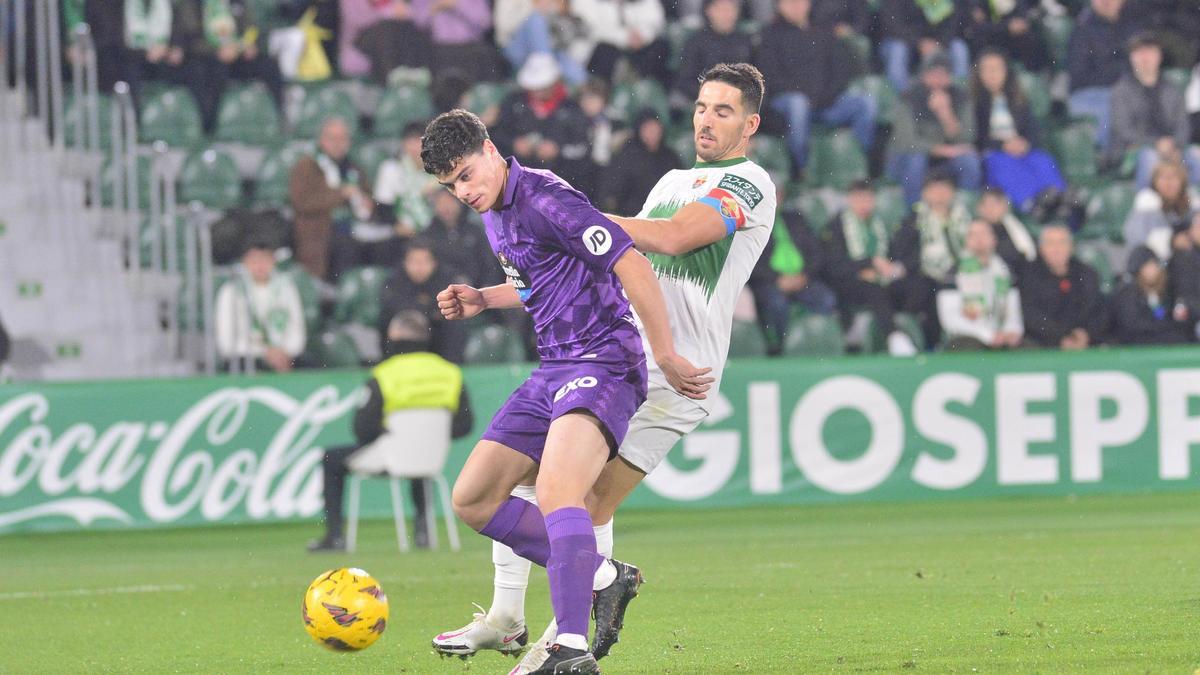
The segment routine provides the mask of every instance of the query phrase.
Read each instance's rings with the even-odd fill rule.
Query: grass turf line
[[[883,671],[978,672],[1191,672],[1200,667],[1200,506],[1195,493],[1135,496],[628,512],[617,516],[617,557],[641,565],[650,581],[631,608],[621,642],[602,663],[606,673]],[[367,522],[360,532],[360,551],[352,555],[308,555],[303,544],[318,533],[315,524],[0,537],[0,672],[314,672],[505,673],[515,661],[489,652],[467,661],[441,660],[431,653],[429,638],[470,619],[472,600],[486,606],[491,598],[490,546],[482,537],[463,531],[465,550],[397,554],[390,521]],[[376,645],[359,654],[326,652],[303,633],[298,605],[305,586],[325,568],[359,565],[380,579],[392,603],[388,630]],[[550,616],[544,573],[535,568],[527,606],[531,634],[536,639]]]

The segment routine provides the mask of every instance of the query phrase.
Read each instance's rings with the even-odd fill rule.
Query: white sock
[[[488,619],[494,626],[514,626],[524,623],[524,603],[531,563],[513,552],[511,548],[501,543],[493,541],[492,556],[495,568],[493,601],[488,612]],[[536,505],[536,492],[534,486],[517,486],[511,491],[512,496],[524,499]]]
[[[556,638],[555,642],[565,647],[586,651],[590,651],[585,635],[561,633]]]
[[[597,543],[597,552],[606,559],[597,569],[594,577],[593,590],[600,590],[606,588],[614,582],[617,574],[615,566],[611,562],[614,544],[613,537],[613,522],[611,518],[606,524],[593,527]]]

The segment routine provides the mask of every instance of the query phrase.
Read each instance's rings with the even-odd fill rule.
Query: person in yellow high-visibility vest
[[[418,311],[397,313],[388,326],[389,357],[372,370],[372,376],[366,383],[367,397],[354,416],[353,429],[357,444],[326,449],[323,459],[325,536],[308,544],[310,552],[345,550],[343,531],[343,494],[350,458],[384,434],[387,416],[394,411],[411,408],[446,408],[454,412],[450,432],[453,439],[465,436],[473,426],[473,416],[460,367],[430,352],[430,321]],[[425,523],[425,482],[415,478],[410,483],[415,511],[415,542],[418,547],[428,547],[429,541]]]

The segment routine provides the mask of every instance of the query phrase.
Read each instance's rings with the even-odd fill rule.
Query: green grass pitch
[[[649,581],[630,608],[621,642],[601,665],[606,673],[845,672],[1043,672],[1194,673],[1200,666],[1200,502],[1197,494],[710,510],[638,511],[617,515],[617,557],[641,564]],[[366,523],[357,554],[313,556],[303,550],[316,524],[0,537],[0,672],[319,672],[505,673],[515,661],[490,652],[466,661],[434,657],[428,639],[470,619],[472,600],[486,606],[491,596],[490,548],[483,538],[464,530],[464,552],[396,553],[390,521]],[[375,646],[355,655],[328,652],[311,641],[302,628],[299,606],[305,586],[326,568],[354,564],[380,579],[392,604],[388,630]],[[527,608],[531,632],[539,635],[550,614],[544,572],[534,569]]]

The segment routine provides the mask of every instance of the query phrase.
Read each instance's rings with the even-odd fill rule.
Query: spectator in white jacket
[[[964,254],[959,263],[955,276],[955,288],[938,292],[937,304],[940,322],[948,340],[947,349],[953,351],[973,351],[989,349],[1005,349],[1019,347],[1023,341],[1024,327],[1019,292],[1014,288],[1008,267],[996,253],[997,242],[992,226],[983,220],[976,220],[971,223],[966,236]]]
[[[302,305],[298,291],[290,276],[276,271],[273,252],[270,246],[252,240],[246,247],[236,275],[222,286],[216,297],[214,323],[218,353],[226,360],[252,359],[257,368],[277,372],[289,372],[305,348],[306,334]]]
[[[670,84],[671,75],[668,69],[669,48],[662,36],[665,25],[665,15],[661,0],[575,0],[571,5],[571,11],[587,26],[590,49],[584,49],[590,55],[580,60],[588,62],[588,71],[610,83],[613,78],[613,73],[621,58],[626,57],[640,76],[657,79],[666,87]]]

